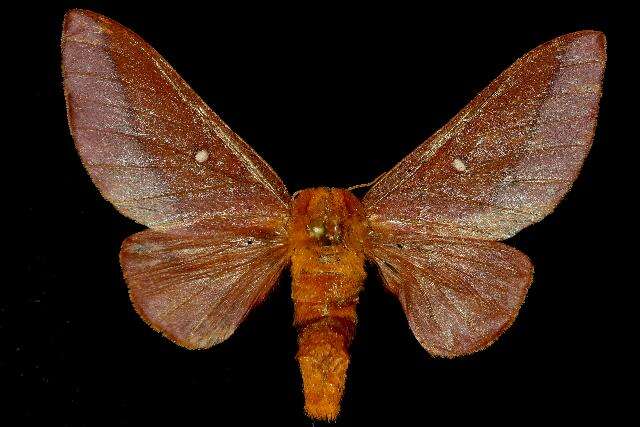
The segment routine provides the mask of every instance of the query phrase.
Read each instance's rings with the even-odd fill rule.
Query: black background
[[[515,323],[490,349],[462,359],[432,359],[413,338],[398,302],[385,292],[372,267],[364,287],[346,392],[337,425],[365,425],[377,421],[430,424],[438,422],[567,421],[613,419],[626,407],[615,398],[616,363],[612,357],[621,347],[610,332],[619,321],[611,290],[620,284],[611,276],[618,249],[611,238],[611,209],[617,202],[615,171],[622,160],[613,127],[615,86],[625,34],[607,11],[582,8],[559,10],[540,4],[521,4],[521,10],[455,10],[328,6],[317,2],[304,7],[200,6],[179,2],[142,7],[125,2],[78,2],[33,8],[19,17],[20,41],[27,49],[19,73],[26,81],[23,97],[30,106],[29,143],[23,146],[31,162],[20,183],[20,221],[15,228],[21,234],[20,279],[3,288],[10,291],[0,305],[3,385],[12,397],[4,404],[21,418],[17,425],[33,421],[43,425],[149,425],[171,421],[177,425],[312,425],[304,415],[301,383],[295,358],[296,343],[288,272],[265,303],[256,309],[229,340],[207,351],[182,350],[147,327],[132,310],[117,259],[122,239],[143,228],[120,215],[98,194],[81,165],[67,128],[59,65],[59,38],[65,8],[84,7],[106,15],[131,28],[153,45],[225,121],[270,163],[292,191],[320,185],[344,187],[368,181],[387,170],[458,111],[495,76],[525,52],[558,35],[581,29],[600,29],[609,37],[609,60],[599,122],[593,149],[575,186],[553,214],[508,241],[529,255],[536,267],[535,281]]]

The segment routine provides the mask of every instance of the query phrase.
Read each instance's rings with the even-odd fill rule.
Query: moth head
[[[309,232],[309,235],[314,238],[319,239],[325,237],[327,233],[327,228],[324,221],[320,217],[315,219],[311,220],[307,227]]]
[[[326,246],[344,244],[354,233],[354,228],[362,223],[362,205],[358,199],[346,190],[330,188],[313,188],[300,191],[295,195],[292,205],[292,219],[293,226],[292,235],[295,241],[311,245]]]
[[[339,218],[328,216],[317,216],[310,219],[307,227],[308,235],[312,238],[317,240],[321,245],[326,246],[340,243],[342,239],[342,224]]]

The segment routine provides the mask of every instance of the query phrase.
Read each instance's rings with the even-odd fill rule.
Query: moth
[[[204,103],[171,66],[138,35],[108,18],[89,11],[71,10],[65,16],[62,40],[62,67],[69,126],[82,162],[99,191],[120,213],[149,228],[124,240],[119,260],[134,308],[146,323],[182,347],[205,350],[229,338],[251,309],[263,301],[285,268],[291,269],[294,322],[298,335],[298,360],[303,383],[306,413],[310,418],[334,420],[339,413],[349,361],[349,348],[356,326],[356,304],[365,279],[365,260],[376,264],[386,288],[399,299],[416,339],[433,356],[452,358],[476,352],[492,344],[514,321],[531,283],[533,267],[525,253],[499,242],[547,216],[571,188],[590,148],[594,134],[606,57],[605,35],[594,30],[566,34],[543,44],[516,61],[443,127],[372,184],[361,200],[348,189],[318,187],[290,194],[273,169]]]

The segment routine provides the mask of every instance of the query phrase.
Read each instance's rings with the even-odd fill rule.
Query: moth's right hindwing
[[[411,329],[421,345],[433,355],[445,357],[453,357],[472,353],[488,346],[513,323],[532,281],[533,266],[525,254],[503,243],[473,239],[448,238],[399,232],[392,235],[374,229],[369,256],[378,264],[385,285],[397,295],[407,316]]]

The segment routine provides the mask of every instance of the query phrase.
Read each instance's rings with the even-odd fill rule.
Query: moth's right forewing
[[[562,36],[538,47],[517,61],[496,79],[447,124],[400,162],[377,182],[365,196],[363,202],[372,221],[403,226],[408,230],[422,230],[441,235],[497,240],[506,239],[525,227],[540,220],[554,209],[572,185],[591,146],[596,122],[606,57],[604,34],[593,31],[584,31]]]

